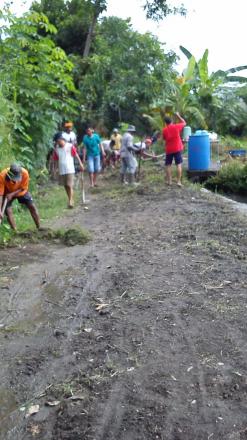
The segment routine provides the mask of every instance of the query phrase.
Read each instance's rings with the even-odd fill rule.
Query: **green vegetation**
[[[15,243],[17,243],[18,239],[22,240],[23,239],[36,243],[40,241],[49,241],[60,242],[68,246],[83,245],[87,243],[90,239],[89,233],[78,227],[77,228],[61,229],[50,229],[50,228],[32,231],[26,231],[19,234],[15,239]]]
[[[116,17],[103,18],[99,26],[99,31],[94,42],[94,53],[91,55],[86,74],[79,83],[79,99],[83,103],[82,114],[82,119],[86,117],[90,120],[100,129],[104,131],[123,121],[130,121],[138,127],[138,131],[145,132],[144,124],[141,117],[142,109],[151,104],[154,98],[158,96],[162,88],[167,89],[170,80],[172,81],[173,70],[172,66],[175,60],[174,54],[164,52],[156,37],[149,34],[142,35],[134,31],[129,21],[120,19]],[[78,63],[78,59],[73,58],[75,63]]]
[[[0,103],[5,101],[6,107],[3,122],[11,132],[11,139],[6,143],[6,128],[4,137],[0,132],[0,157],[14,156],[30,170],[44,166],[46,162],[46,154],[51,144],[52,137],[63,117],[75,111],[75,102],[71,97],[75,90],[71,72],[73,67],[63,50],[55,46],[49,35],[56,32],[55,26],[51,25],[45,15],[34,12],[30,12],[19,18],[12,15],[6,8],[0,16],[4,24],[1,28],[0,39],[1,87]],[[47,35],[42,37],[37,33],[40,28],[45,30]],[[12,154],[7,154],[10,147]]]
[[[237,161],[232,161],[221,168],[217,176],[211,178],[207,181],[205,185],[208,189],[233,193],[247,196],[247,165]]]
[[[229,136],[222,136],[221,139],[221,144],[223,144],[227,150],[232,149],[243,149],[247,150],[247,138],[244,138],[234,137],[227,135]]]
[[[74,119],[79,139],[88,123],[107,138],[111,130],[127,121],[137,126],[138,135],[142,136],[162,128],[164,115],[179,111],[193,129],[206,128],[225,136],[224,142],[231,148],[246,148],[246,142],[241,140],[247,135],[247,78],[238,74],[247,66],[235,67],[226,71],[220,70],[210,73],[208,67],[208,49],[198,61],[185,47],[181,46],[181,50],[188,59],[188,65],[182,75],[177,72],[175,66],[177,55],[171,52],[151,33],[141,34],[134,30],[130,21],[114,17],[103,17],[102,13],[107,10],[107,0],[35,0],[29,11],[18,18],[11,13],[7,1],[0,11],[1,24],[0,39],[0,169],[7,166],[14,160],[20,161],[31,173],[33,188],[38,182],[47,180],[46,162],[47,154],[53,145],[52,138],[65,119]],[[148,19],[159,20],[172,13],[186,14],[178,0],[171,6],[164,0],[145,0],[143,6]],[[21,214],[24,230],[30,220]],[[156,153],[164,149],[158,145]],[[19,208],[15,208],[17,219],[19,214]],[[233,142],[228,136],[234,136]]]
[[[13,146],[13,138],[12,134],[14,129],[14,118],[13,109],[11,105],[5,98],[2,93],[2,89],[0,87],[0,161],[1,167],[7,166],[12,161],[14,157]]]
[[[154,103],[155,105],[144,116],[151,124],[156,129],[162,129],[164,114],[171,114],[178,110],[185,117],[187,122],[193,129],[202,128],[222,134],[229,134],[242,135],[247,133],[247,109],[246,90],[240,86],[247,82],[247,78],[243,76],[237,76],[233,74],[247,69],[247,65],[232,68],[226,71],[220,70],[209,74],[208,61],[208,50],[206,49],[201,59],[197,60],[188,50],[181,46],[181,49],[188,59],[188,65],[181,76],[177,76],[171,84],[170,91],[164,90],[163,97]]]
[[[113,17],[98,19],[107,7],[107,2],[103,0],[90,1],[64,0],[33,2],[31,10],[20,17],[12,15],[7,2],[0,12],[2,25],[0,33],[0,60],[1,64],[0,85],[0,109],[4,108],[0,120],[0,167],[2,168],[15,158],[35,174],[45,168],[47,152],[51,149],[53,134],[57,131],[64,119],[73,119],[76,123],[78,133],[81,137],[84,128],[88,123],[96,125],[98,130],[105,133],[123,120],[130,121],[138,126],[142,132],[146,131],[146,124],[142,117],[143,109],[150,105],[154,99],[158,97],[162,91],[167,90],[175,74],[173,68],[175,54],[165,52],[163,46],[155,37],[148,33],[143,35],[133,30],[130,21]],[[184,13],[183,8],[169,8],[165,1],[154,0],[145,2],[146,15],[152,19],[158,19],[172,12]]]

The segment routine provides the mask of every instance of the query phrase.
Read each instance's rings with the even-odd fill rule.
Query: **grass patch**
[[[166,188],[165,179],[165,169],[163,160],[159,160],[158,162],[148,161],[142,161],[141,166],[140,180],[138,182],[139,186],[125,185],[120,184],[120,171],[119,169],[109,172],[104,177],[102,185],[98,188],[91,189],[92,194],[100,194],[108,198],[119,200],[129,197],[134,194],[141,195],[147,194],[151,191],[156,193]],[[186,170],[183,171],[183,182],[187,187],[193,184],[187,179]],[[173,182],[176,182],[176,167],[172,166],[172,174]],[[198,184],[198,188],[202,188]]]
[[[145,178],[145,182],[152,185],[162,185],[164,186],[165,179],[165,175],[163,170],[162,172],[156,170],[156,173],[153,172],[153,169],[151,172],[147,173],[146,174]]]
[[[32,231],[28,230],[17,234],[17,238],[23,239],[23,238],[27,239],[32,242],[35,243],[42,240],[60,242],[68,246],[82,245],[87,243],[90,239],[90,234],[82,229],[78,227],[77,228],[61,229],[54,230],[49,228],[48,229],[36,230]]]
[[[6,247],[19,246],[28,241],[30,243],[37,243],[41,241],[44,242],[44,241],[56,243],[61,243],[67,246],[83,245],[87,243],[91,238],[90,234],[86,231],[78,227],[79,228],[60,229],[54,230],[49,228],[45,229],[37,230],[27,230],[17,233],[11,233],[5,240],[1,238],[0,243],[0,247]]]

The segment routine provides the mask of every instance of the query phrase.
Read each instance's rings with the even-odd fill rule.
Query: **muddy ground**
[[[0,420],[1,440],[154,440],[247,440],[246,313],[247,274],[246,255],[247,236],[246,231],[247,216],[243,217],[224,201],[189,187],[180,189],[175,186],[154,188],[141,187],[132,193],[114,195],[100,190],[91,196],[90,210],[86,211],[80,206],[55,224],[69,227],[79,224],[92,232],[92,241],[85,246],[65,247],[44,242],[36,245],[24,243],[22,247],[0,251]],[[38,405],[37,413],[28,417],[28,412]]]

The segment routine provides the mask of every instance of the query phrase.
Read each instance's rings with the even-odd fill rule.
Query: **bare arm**
[[[84,169],[83,163],[81,161],[80,157],[78,153],[76,153],[75,156],[77,159],[79,163],[81,171],[85,170]]]
[[[185,123],[186,125],[186,122],[181,116],[179,113],[180,112],[176,112],[175,114],[178,119],[181,123]]]
[[[104,158],[105,154],[104,148],[102,143],[99,144],[101,152]]]
[[[0,196],[0,219],[1,221],[3,217],[2,212],[2,208],[3,200],[4,196]]]
[[[7,200],[10,201],[15,197],[21,192],[25,191],[25,189],[23,188],[19,188],[19,189],[13,192],[6,195]]]
[[[10,201],[21,192],[25,190],[21,188],[13,192],[6,195],[5,198],[5,200]],[[2,213],[2,208],[4,197],[4,196],[0,196],[0,219],[1,221],[4,215],[4,213]]]
[[[83,163],[85,163],[86,159],[86,149],[84,145],[83,147]]]

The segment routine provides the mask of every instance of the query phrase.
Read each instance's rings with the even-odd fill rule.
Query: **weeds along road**
[[[85,246],[65,247],[43,243],[36,245],[26,244],[24,249],[0,250],[1,309],[0,330],[0,420],[1,440],[154,440],[242,440],[247,438],[246,393],[246,290],[247,285],[246,254],[246,219],[235,212],[226,204],[210,196],[188,188],[180,190],[174,186],[170,189],[161,188],[153,190],[142,187],[132,192],[99,192],[93,196],[87,213],[80,206],[58,222],[60,226],[82,225],[92,232],[92,241]],[[27,416],[33,411],[38,413]]]

